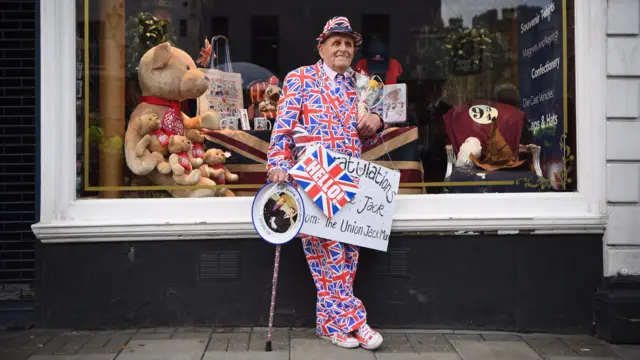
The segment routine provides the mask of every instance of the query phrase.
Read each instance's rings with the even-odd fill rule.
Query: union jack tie
[[[336,85],[334,91],[337,96],[342,99],[343,95],[342,86],[345,78],[344,74],[337,74],[336,77],[335,81]]]

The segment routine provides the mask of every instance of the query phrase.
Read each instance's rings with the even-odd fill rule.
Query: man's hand
[[[277,182],[281,184],[285,182],[287,180],[288,176],[288,175],[284,170],[280,169],[275,169],[269,173],[269,179],[270,181],[275,183]]]
[[[359,119],[357,125],[357,129],[359,134],[361,138],[367,138],[375,134],[378,129],[382,126],[382,119],[376,114],[367,114]]]

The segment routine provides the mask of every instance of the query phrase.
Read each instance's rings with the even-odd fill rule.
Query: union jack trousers
[[[366,323],[366,310],[361,300],[354,296],[353,285],[358,264],[359,250],[357,246],[338,242],[333,240],[327,240],[307,235],[302,235],[303,248],[317,291],[316,318],[316,330],[318,334],[326,336],[336,333],[348,334]]]
[[[268,152],[268,171],[275,169],[289,171],[304,154],[307,147],[312,144],[317,143],[328,149],[357,158],[361,157],[361,141],[357,129],[357,96],[352,77],[346,77],[344,90],[329,85],[335,81],[327,76],[321,60],[313,65],[300,67],[287,75],[284,81]],[[359,250],[356,246],[302,234],[302,241],[305,254],[317,291],[317,334],[322,335],[330,335],[337,332],[348,333],[357,329],[366,322],[366,311],[361,301],[354,296],[352,287],[358,263]],[[382,126],[375,136],[366,139],[367,143],[377,141],[383,131]],[[372,111],[382,115],[382,105]]]

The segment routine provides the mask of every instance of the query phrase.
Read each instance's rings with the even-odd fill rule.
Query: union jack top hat
[[[362,42],[362,38],[361,34],[353,31],[350,24],[348,18],[341,16],[337,16],[330,19],[325,25],[323,31],[316,39],[320,44],[329,36],[337,33],[341,33],[350,35],[354,38],[354,42],[355,46],[360,46]]]

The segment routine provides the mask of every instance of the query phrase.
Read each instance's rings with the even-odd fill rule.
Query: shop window
[[[598,122],[591,107],[600,106],[590,92],[602,86],[588,75],[599,71],[593,56],[575,56],[577,45],[591,47],[585,40],[595,36],[585,26],[579,42],[572,32],[595,5],[588,2],[578,5],[581,15],[574,15],[574,0],[513,0],[497,2],[488,0],[428,0],[405,5],[379,0],[363,4],[338,1],[326,3],[323,11],[302,1],[266,8],[257,1],[238,0],[229,2],[154,0],[140,2],[119,0],[61,0],[60,11],[76,14],[76,25],[59,28],[61,40],[65,31],[77,29],[75,89],[55,89],[76,96],[76,168],[74,205],[100,206],[92,199],[117,199],[128,206],[139,206],[132,199],[162,198],[188,209],[192,197],[236,197],[224,201],[229,206],[245,206],[238,218],[245,230],[250,228],[250,199],[266,181],[266,156],[276,111],[263,104],[268,86],[281,86],[284,75],[298,67],[318,61],[315,39],[330,16],[345,15],[355,30],[363,32],[365,43],[354,55],[353,68],[378,75],[388,89],[382,117],[387,121],[383,144],[363,146],[363,158],[401,171],[401,177],[397,229],[415,220],[428,229],[438,208],[451,213],[442,219],[493,217],[481,208],[488,206],[504,217],[522,211],[521,218],[531,219],[525,204],[548,199],[533,208],[568,214],[595,211],[590,202],[601,202],[600,171],[590,171],[579,177],[578,163],[585,171],[601,165],[590,161],[598,156]],[[166,40],[195,60],[207,53],[203,39],[214,40],[212,51],[216,54],[213,65],[199,63],[196,67],[228,70],[228,60],[234,75],[203,92],[200,100],[181,101],[178,109],[192,119],[208,107],[217,113],[225,129],[202,129],[204,150],[218,149],[225,153],[226,180],[223,185],[215,173],[203,171],[197,182],[188,172],[199,172],[199,160],[180,156],[186,176],[160,173],[157,166],[143,171],[135,147],[143,136],[130,130],[141,117],[135,111],[142,99],[139,62],[146,50]],[[50,83],[43,83],[44,101],[50,107],[56,104],[51,98]],[[189,36],[180,37],[180,19],[188,19]],[[160,160],[148,155],[145,160],[164,163],[170,159],[164,146]],[[160,132],[148,132],[154,150],[158,150]],[[68,122],[60,114],[56,113],[57,132]],[[222,199],[198,200],[192,204],[217,204]],[[582,63],[582,76],[577,76],[574,61]],[[65,21],[45,12],[58,26]],[[97,220],[101,215],[97,207],[90,215]],[[67,175],[55,181],[73,182]],[[118,202],[102,202],[117,209]],[[443,220],[438,229],[451,227]],[[590,137],[577,143],[577,135]],[[47,142],[70,138],[66,135]],[[74,213],[81,217],[90,212]]]
[[[511,1],[496,9],[491,1],[459,1],[426,1],[407,9],[387,5],[387,12],[365,13],[355,5],[342,4],[340,10],[361,25],[364,41],[352,64],[355,69],[378,75],[391,91],[385,99],[384,119],[401,121],[387,123],[385,150],[364,147],[363,152],[367,159],[398,167],[403,174],[401,186],[403,194],[551,192],[576,191],[575,154],[572,150],[575,139],[573,48],[572,17],[561,1]],[[151,47],[167,40],[196,60],[204,44],[177,35],[173,22],[192,8],[168,1],[135,3],[111,0],[109,6],[88,0],[77,0],[79,9],[88,6],[90,17],[105,19],[107,26],[100,30],[89,28],[89,41],[84,41],[84,28],[77,35],[93,50],[86,59],[80,51],[77,63],[90,69],[86,78],[79,72],[78,95],[84,109],[77,116],[85,123],[78,139],[78,198],[132,198],[189,196],[199,190],[175,191],[181,184],[170,174],[141,174],[127,162],[126,133],[142,94],[137,66],[142,55]],[[326,17],[325,13],[306,12],[313,21],[293,20],[296,31],[280,29],[279,18],[292,19],[306,10],[304,3],[279,8],[279,16],[258,15],[256,5],[249,1],[224,4],[202,2],[196,7],[201,14],[195,19],[213,19],[212,23],[188,27],[213,30],[199,38],[226,35],[216,45],[216,64],[225,65],[227,39],[232,71],[240,75],[241,82],[208,91],[203,98],[212,94],[226,101],[241,100],[242,106],[217,110],[239,129],[228,133],[206,128],[203,148],[218,148],[231,154],[225,165],[239,179],[227,182],[228,195],[251,196],[265,181],[265,160],[275,111],[259,110],[269,79],[275,75],[279,84],[288,71],[315,62],[314,44],[315,24]],[[189,116],[196,116],[204,102],[184,101],[180,109]],[[249,129],[242,129],[240,108],[248,110]],[[227,36],[230,21],[239,29],[232,37]],[[206,183],[185,180],[188,188]],[[178,33],[183,33],[187,25],[179,19]],[[198,171],[196,160],[188,171]],[[239,12],[237,7],[256,10]],[[77,22],[85,22],[81,13]]]

